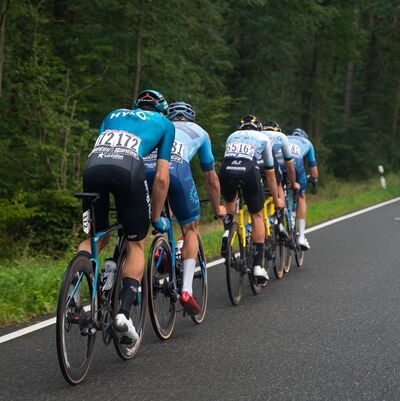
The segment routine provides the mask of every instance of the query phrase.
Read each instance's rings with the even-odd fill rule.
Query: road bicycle
[[[254,295],[260,294],[261,289],[261,284],[256,282],[252,272],[253,260],[253,248],[251,236],[251,219],[249,215],[245,219],[245,207],[241,187],[238,187],[238,222],[234,221],[231,226],[228,233],[226,245],[225,261],[227,285],[229,298],[233,305],[238,305],[241,301],[244,276],[248,276],[250,287]]]
[[[94,346],[97,332],[101,331],[104,344],[109,345],[112,341],[118,355],[124,360],[131,360],[137,353],[143,338],[146,316],[147,281],[144,275],[137,292],[130,314],[140,339],[134,342],[113,329],[113,320],[120,309],[122,282],[122,274],[127,253],[121,223],[113,224],[103,231],[96,232],[94,204],[101,196],[97,193],[76,193],[75,197],[89,200],[90,208],[83,216],[84,232],[90,233],[91,255],[87,252],[78,252],[68,265],[63,277],[58,300],[56,326],[56,339],[58,360],[63,375],[67,382],[74,385],[81,383],[87,375],[93,355]],[[117,263],[112,287],[106,290],[102,290],[103,278],[100,269],[97,240],[108,235],[115,230],[118,235],[112,259]]]
[[[178,302],[181,292],[183,275],[181,258],[176,256],[176,250],[172,225],[173,221],[170,212],[169,204],[167,199],[163,215],[170,220],[170,227],[166,235],[155,232],[155,236],[150,247],[147,265],[148,295],[149,310],[153,328],[158,337],[162,340],[166,340],[170,338],[173,332],[176,320],[177,312],[182,310],[185,317],[186,311],[182,308]],[[201,308],[201,312],[196,315],[189,315],[196,325],[200,324],[204,321],[207,309],[208,289],[206,261],[200,233],[198,237],[199,248],[193,282],[193,294]]]
[[[285,196],[286,207],[280,219],[284,228],[284,232],[288,234],[283,237],[282,243],[285,249],[284,252],[284,257],[282,273],[287,273],[290,271],[292,259],[292,253],[294,253],[297,268],[302,267],[304,260],[304,251],[299,244],[298,240],[297,217],[296,217],[298,201],[298,192],[293,190],[284,179],[283,187]],[[315,196],[317,192],[317,181],[310,180],[310,175],[306,178],[312,185],[312,192]]]

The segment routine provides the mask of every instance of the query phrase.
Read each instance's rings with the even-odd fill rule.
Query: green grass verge
[[[16,260],[0,262],[0,327],[19,322],[26,321],[33,317],[55,312],[59,288],[65,268],[72,254],[68,254],[64,259],[55,261],[49,256],[24,257]],[[329,187],[321,188],[317,196],[308,195],[309,212],[308,217],[308,225],[312,225],[400,195],[400,177],[392,175],[387,177],[388,189],[384,190],[380,188],[378,179],[360,183],[330,182]],[[221,222],[212,221],[202,225],[201,230],[203,241],[208,258],[218,255],[220,250],[220,241],[223,230]]]

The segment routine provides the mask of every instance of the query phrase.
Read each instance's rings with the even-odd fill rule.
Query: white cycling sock
[[[183,262],[183,279],[182,292],[185,291],[189,293],[192,297],[192,285],[195,269],[196,262],[195,259],[185,259]]]
[[[305,219],[298,219],[297,222],[298,223],[299,237],[304,237],[305,235],[305,226],[306,224]]]

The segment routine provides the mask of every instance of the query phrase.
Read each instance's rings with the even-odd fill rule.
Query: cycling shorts
[[[101,231],[105,229],[109,226],[109,194],[112,193],[114,197],[119,221],[122,225],[125,238],[129,241],[139,241],[145,238],[148,232],[150,221],[150,198],[144,172],[143,161],[140,159],[130,158],[129,169],[125,166],[115,165],[108,163],[102,164],[97,160],[93,163],[90,158],[98,156],[95,155],[90,157],[83,174],[83,190],[86,192],[100,192],[100,198],[94,204],[96,222],[96,230]],[[89,201],[83,201],[83,211],[89,210]]]
[[[171,208],[180,225],[185,225],[200,219],[200,203],[194,180],[193,179],[189,163],[185,162],[181,163],[171,162],[169,170],[170,176],[170,183],[168,193],[168,197]],[[152,188],[156,171],[156,168],[145,168],[147,180],[150,188]],[[148,165],[153,166],[150,162]]]
[[[224,158],[220,171],[220,178],[221,192],[224,198],[227,202],[231,202],[236,199],[239,185],[241,187],[244,199],[250,213],[257,213],[262,210],[264,201],[264,191],[260,173],[260,169],[255,162],[247,159],[233,158]]]
[[[306,173],[304,167],[304,163],[302,158],[293,158],[293,160],[296,176],[296,182],[298,182],[300,186],[299,194],[301,194],[305,192],[307,187],[307,180]],[[282,169],[283,171],[284,177],[283,181],[286,182],[288,178],[287,177],[287,170],[285,165]]]
[[[276,178],[276,180],[278,185],[282,185],[283,173],[282,171],[283,169],[280,164],[275,155],[273,153],[274,167]],[[285,164],[283,164],[284,168],[286,167]]]

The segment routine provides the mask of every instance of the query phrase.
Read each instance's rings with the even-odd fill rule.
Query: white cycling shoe
[[[117,314],[117,315],[114,320],[114,328],[120,333],[136,342],[139,338],[139,337],[133,324],[132,319],[127,319],[125,315],[122,313]]]
[[[305,251],[310,249],[310,245],[307,239],[303,236],[298,238],[298,243],[301,249]]]
[[[254,265],[253,274],[254,278],[261,284],[262,284],[268,281],[269,279],[268,273],[267,273],[266,269],[258,265],[256,265],[255,267]]]

